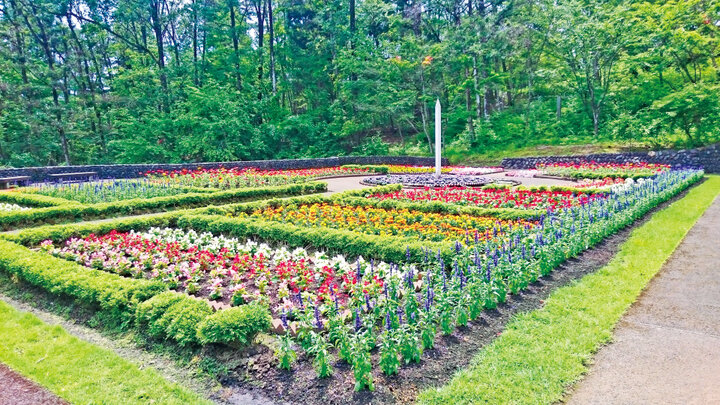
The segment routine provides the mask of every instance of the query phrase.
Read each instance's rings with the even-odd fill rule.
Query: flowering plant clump
[[[441,189],[403,190],[382,194],[376,194],[369,197],[381,200],[388,199],[410,201],[438,201],[466,205],[472,205],[489,208],[543,209],[549,209],[554,210],[562,208],[585,205],[594,199],[606,197],[600,194],[586,194],[582,192],[564,191],[548,191],[505,188],[501,189],[485,189],[481,190],[468,188],[454,188],[446,187]]]
[[[429,166],[423,166],[401,165],[387,165],[388,169],[388,173],[397,174],[427,174],[435,172],[435,167]],[[441,170],[442,173],[449,173],[453,170],[461,167],[443,166],[442,165]]]
[[[8,203],[0,203],[0,212],[17,211],[21,211],[28,210],[31,208],[21,206],[16,204]]]
[[[232,188],[270,186],[285,185],[303,182],[322,177],[358,174],[373,174],[372,170],[368,168],[340,167],[328,167],[326,168],[282,170],[262,170],[254,168],[223,168],[211,169],[199,168],[194,170],[186,169],[172,171],[160,170],[148,171],[144,175],[153,181],[163,184],[172,184],[196,187],[207,187],[227,189]]]
[[[283,247],[275,248],[250,240],[246,241],[187,230],[166,228],[153,228],[144,233],[112,231],[104,236],[93,235],[83,238],[71,238],[58,248],[49,240],[41,243],[41,249],[55,256],[76,262],[89,267],[119,274],[127,277],[146,278],[165,282],[172,289],[228,304],[238,305],[255,301],[265,301],[270,304],[274,314],[279,317],[283,313],[289,314],[311,303],[320,302],[344,308],[350,301],[364,302],[367,294],[376,294],[381,291],[386,280],[393,277],[404,277],[404,271],[399,267],[391,269],[389,263],[369,261],[360,258],[351,264],[342,256],[331,257],[322,252],[311,253],[301,248],[290,250]],[[370,272],[373,276],[362,279],[357,275],[364,272]]]
[[[540,278],[549,275],[565,261],[595,245],[702,178],[703,171],[668,171],[653,177],[616,185],[602,198],[592,198],[583,204],[559,205],[533,222],[489,221],[485,237],[476,237],[473,244],[455,243],[455,248],[449,256],[429,251],[412,261],[408,250],[407,261],[400,263],[381,263],[361,258],[348,263],[342,255],[331,258],[320,252],[311,254],[303,249],[274,248],[253,242],[177,229],[152,229],[144,233],[117,233],[71,240],[63,247],[56,247],[49,241],[41,243],[41,249],[88,266],[137,277],[147,277],[164,280],[181,291],[191,278],[201,286],[199,295],[221,294],[223,300],[241,293],[246,301],[267,302],[284,329],[276,349],[279,367],[290,369],[300,359],[309,358],[320,378],[332,374],[335,356],[352,368],[357,390],[374,388],[372,368],[379,366],[386,374],[394,374],[404,364],[422,361],[423,350],[433,347],[437,333],[450,334],[457,328],[477,319],[484,309],[495,308]],[[390,229],[397,224],[407,227],[417,226],[416,237],[426,240],[433,226],[443,230],[447,226],[469,231],[485,225],[486,218],[424,213],[408,210],[389,210],[333,204],[286,205],[282,210],[267,207],[248,216],[284,221],[310,227],[319,226],[357,228],[373,232]],[[303,349],[308,356],[298,356],[296,350]],[[370,354],[377,346],[378,356]]]
[[[44,184],[37,187],[24,188],[23,191],[90,204],[105,202],[111,202],[136,198],[147,198],[169,196],[187,193],[187,188],[169,184],[156,183],[145,179],[137,180],[106,180],[94,182],[63,184]]]
[[[504,175],[508,177],[527,178],[532,178],[536,177],[539,173],[539,171],[535,169],[532,169],[528,170],[515,170],[507,171]]]
[[[320,324],[327,333],[328,340],[337,350],[338,357],[352,367],[357,389],[373,389],[371,368],[378,367],[387,375],[396,374],[403,363],[422,361],[423,350],[433,347],[436,333],[451,334],[458,327],[477,319],[484,309],[492,309],[505,302],[509,294],[517,294],[541,277],[548,275],[566,260],[575,256],[631,223],[650,209],[671,197],[702,177],[702,171],[666,172],[652,179],[624,184],[622,188],[615,188],[604,198],[592,199],[585,204],[559,208],[542,216],[537,224],[521,228],[509,238],[485,239],[468,248],[458,243],[454,255],[450,259],[428,252],[417,263],[390,265],[391,273],[394,268],[403,268],[402,277],[385,277],[380,291],[364,290],[365,300],[351,300],[345,310],[334,305],[318,306],[306,304],[297,319],[297,334],[293,339],[312,357],[316,351],[317,333]],[[355,277],[364,283],[376,274],[372,267],[357,270]],[[370,351],[378,347],[378,359],[371,358]],[[280,353],[280,367],[286,367],[285,357]],[[322,313],[326,314],[327,322],[317,320]]]
[[[536,166],[538,170],[548,175],[581,179],[603,179],[608,177],[613,178],[629,178],[650,177],[669,170],[669,165],[642,162],[636,163],[632,162],[619,164],[613,163],[581,162],[583,163],[564,163],[540,164]]]
[[[484,177],[465,175],[449,175],[445,174],[438,177],[433,174],[423,174],[419,175],[391,175],[371,177],[364,180],[365,183],[371,185],[378,185],[401,184],[404,186],[417,187],[447,187],[480,186],[492,183],[493,180]]]
[[[602,179],[585,179],[578,182],[574,187],[579,188],[588,188],[605,189],[609,189],[616,185],[622,185],[626,179],[622,178],[617,178],[607,177]]]
[[[431,213],[405,209],[395,210],[363,206],[343,205],[335,203],[315,203],[296,206],[268,206],[248,214],[242,213],[238,216],[245,217],[258,218],[292,224],[305,227],[327,227],[339,229],[349,229],[359,232],[383,236],[399,236],[416,238],[429,241],[454,241],[503,237],[521,227],[534,225],[532,221],[520,220],[501,220],[494,217],[459,214]]]
[[[505,170],[501,167],[453,167],[450,171],[451,174],[460,175],[483,175],[495,173],[499,173]]]

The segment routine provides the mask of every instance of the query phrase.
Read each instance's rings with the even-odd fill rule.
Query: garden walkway
[[[614,342],[602,348],[597,354],[586,378],[577,385],[567,402],[571,404],[720,404],[720,277],[720,197],[718,197],[693,227],[658,275],[650,283],[639,299],[628,311],[615,329]]]
[[[67,403],[44,388],[27,379],[9,368],[0,362],[0,394],[0,404],[29,405],[62,405]]]

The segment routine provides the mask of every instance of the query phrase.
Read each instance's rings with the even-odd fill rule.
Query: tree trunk
[[[270,71],[272,91],[274,97],[277,93],[277,81],[275,64],[274,41],[275,43],[274,32],[274,28],[273,9],[272,0],[267,0],[268,24],[269,35]]]
[[[239,58],[240,60],[239,51],[239,42],[236,23],[236,19],[235,8],[234,4],[235,0],[230,0],[229,5],[230,14],[231,30],[231,34],[233,45],[233,61],[235,68],[236,84],[236,88],[240,91],[242,88],[242,79],[240,69]],[[205,52],[203,51],[203,57]]]
[[[465,97],[467,118],[467,122],[470,140],[470,142],[474,142],[475,138],[475,133],[473,120],[471,91],[469,86],[466,86],[465,93]],[[469,69],[466,67],[465,71],[466,79],[470,77]]]
[[[562,96],[559,96],[559,94],[556,98],[556,116],[557,120],[560,120],[562,115]]]
[[[161,0],[152,0],[149,7],[152,29],[154,33],[156,41],[156,45],[158,54],[157,59],[157,64],[159,71],[159,75],[162,93],[162,111],[168,114],[170,110],[169,103],[169,92],[165,61],[165,53],[163,35],[163,30],[161,18]]]
[[[262,100],[263,96],[263,81],[264,77],[263,64],[264,31],[265,25],[265,16],[264,12],[265,4],[264,0],[256,0],[255,6],[256,8],[256,14],[258,26],[258,96],[258,100]]]

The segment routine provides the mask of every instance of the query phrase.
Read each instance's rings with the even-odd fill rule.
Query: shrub
[[[206,301],[192,298],[183,294],[169,291],[157,295],[139,305],[136,312],[136,324],[140,330],[152,337],[173,340],[182,346],[198,343],[197,334],[197,326],[206,318],[212,314],[212,310]]]
[[[163,283],[154,281],[124,278],[120,276],[88,268],[66,260],[52,257],[44,253],[32,251],[22,246],[6,241],[0,240],[0,269],[16,276],[30,284],[55,294],[65,295],[71,297],[84,304],[99,308],[104,311],[109,313],[112,319],[126,325],[131,322],[137,304],[167,289]]]
[[[251,342],[257,333],[265,331],[271,327],[271,318],[269,310],[265,306],[258,304],[248,304],[219,311],[210,316],[201,323],[198,328],[198,335],[202,344],[213,343],[221,343],[233,345],[245,345]]]

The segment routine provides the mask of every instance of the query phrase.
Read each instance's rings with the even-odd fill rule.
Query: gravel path
[[[64,405],[68,403],[42,387],[20,375],[0,362],[0,404],[27,405]]]
[[[567,402],[571,404],[720,404],[720,277],[720,198],[717,198],[691,230],[667,263],[616,327],[613,343],[600,349],[586,378],[578,384]]]

